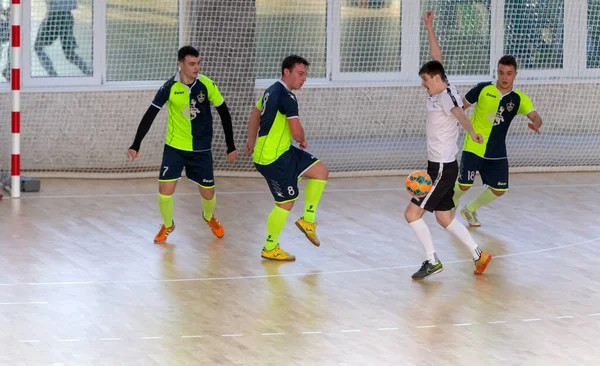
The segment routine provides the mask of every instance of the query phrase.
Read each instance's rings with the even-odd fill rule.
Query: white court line
[[[192,282],[219,281],[258,279],[284,277],[290,277],[323,275],[356,273],[415,268],[418,265],[407,265],[369,268],[331,271],[298,273],[263,275],[243,276],[221,277],[189,278],[179,279],[151,280],[133,280],[111,281],[76,281],[54,282],[35,282],[8,284],[6,285],[24,286],[52,286],[77,285],[126,284],[163,283]],[[587,244],[591,243],[600,242],[600,237],[596,238],[574,243],[542,249],[502,255],[495,255],[493,259],[505,258],[535,254],[542,252],[553,251]],[[444,264],[472,263],[472,259],[464,259],[466,260],[445,261]]]
[[[311,335],[326,334],[328,331],[304,331],[302,332],[286,333],[292,335],[296,335],[300,334],[305,335]],[[417,329],[424,329],[437,328],[439,326],[445,327],[451,325],[444,322],[444,324],[432,325],[423,325],[414,327]],[[180,338],[207,338],[219,337],[219,335],[184,335]],[[455,324],[451,324],[454,327],[460,327],[477,326],[477,323],[459,323]],[[262,336],[281,336],[286,334],[282,332],[270,332],[266,333],[261,333]],[[237,333],[233,333],[229,334],[221,334],[220,337],[241,337],[245,334]],[[62,342],[78,342],[81,340],[76,338],[70,339],[61,339],[55,336],[55,339]],[[357,333],[363,331],[360,329],[347,329],[339,331],[342,333]],[[544,320],[541,318],[530,318],[526,319],[522,319],[522,322],[538,322]],[[379,331],[391,331],[398,330],[401,328],[395,327],[386,327],[384,328],[378,328]],[[19,340],[18,343],[38,343],[41,341],[36,339],[29,340]],[[100,338],[99,341],[117,341],[123,338],[114,337],[112,338]],[[163,339],[163,336],[155,336],[151,337],[141,337],[142,340],[155,339]],[[487,322],[487,324],[503,324],[508,322],[500,320]],[[575,318],[575,316],[568,315],[555,317],[558,319]],[[600,312],[595,314],[587,314],[590,316],[600,316]],[[334,333],[334,330],[329,333]],[[407,331],[409,328],[405,328]]]
[[[6,303],[0,303],[0,305],[29,305],[44,304],[48,304],[48,302],[8,302]]]
[[[156,196],[156,192],[150,193],[134,193],[112,194],[69,195],[35,196],[24,196],[20,198],[21,200],[26,199],[54,199],[77,198],[108,198],[131,197],[137,197]],[[326,189],[325,192],[332,193],[359,192],[377,192],[400,191],[404,191],[405,187],[391,187],[389,188],[359,188],[337,189]],[[585,187],[596,187],[600,186],[600,183],[595,184],[569,184],[547,185],[511,185],[511,190],[518,188],[562,188]],[[219,191],[218,195],[250,195],[268,193],[270,192],[266,190],[246,191]],[[180,196],[195,196],[199,194],[196,192],[182,192],[175,195]]]

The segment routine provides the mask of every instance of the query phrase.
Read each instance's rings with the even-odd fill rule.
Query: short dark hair
[[[447,78],[444,67],[443,66],[441,62],[434,60],[426,63],[421,67],[419,71],[419,75],[426,74],[433,78],[434,76],[439,75],[443,81],[447,82]]]
[[[501,65],[513,66],[517,71],[517,62],[514,56],[510,55],[505,55],[501,57],[498,62],[498,65],[503,64]]]
[[[195,48],[191,46],[187,45],[189,46],[184,46],[179,49],[178,54],[178,61],[181,62],[184,60],[186,56],[199,57],[199,51]]]
[[[310,64],[307,60],[300,56],[296,55],[290,55],[285,58],[282,63],[281,70],[283,76],[284,74],[284,70],[287,69],[292,70],[296,64],[304,64],[307,68],[311,65]]]

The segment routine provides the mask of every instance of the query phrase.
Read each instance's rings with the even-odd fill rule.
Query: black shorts
[[[448,211],[455,207],[453,199],[454,192],[454,188],[458,174],[458,163],[455,161],[448,163],[441,163],[429,161],[427,171],[433,181],[431,191],[424,198],[418,199],[414,198],[410,201],[429,212],[440,211]]]
[[[277,203],[282,203],[298,199],[298,182],[304,172],[319,161],[316,157],[301,149],[291,146],[289,150],[284,153],[276,160],[272,163],[267,165],[254,164],[257,170],[266,180],[274,198]]]
[[[165,144],[160,174],[159,175],[159,181],[162,182],[176,181],[180,179],[183,169],[185,168],[187,178],[204,188],[210,188],[214,187],[214,178],[212,152],[209,150],[200,152],[180,150]]]
[[[41,24],[36,37],[35,46],[38,47],[45,47],[50,45],[58,39],[60,39],[63,50],[74,50],[77,46],[73,31],[74,21],[73,14],[69,11],[61,11],[57,12],[52,12],[48,14]]]
[[[508,190],[509,173],[508,160],[506,159],[484,159],[471,152],[463,151],[461,159],[460,170],[460,174],[458,180],[459,184],[465,186],[472,186],[475,179],[476,172],[479,171],[483,184],[495,190],[504,191]]]

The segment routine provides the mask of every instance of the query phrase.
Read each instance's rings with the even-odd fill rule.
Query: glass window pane
[[[179,27],[178,0],[107,0],[107,81],[127,81],[166,80],[177,72],[177,52],[179,44]]]
[[[31,0],[31,42],[32,46],[31,55],[31,77],[71,77],[92,76],[92,0]]]
[[[505,35],[504,50],[505,54],[510,54],[516,57],[520,69],[559,69],[563,67],[564,8],[564,0],[506,0],[505,7]]]
[[[588,20],[587,24],[588,28],[587,49],[587,68],[600,68],[600,0],[588,0]]]
[[[10,49],[11,45],[10,32],[11,27],[10,8],[10,0],[2,0],[0,3],[0,65],[2,71],[0,74],[0,83],[7,83],[10,79]]]
[[[343,0],[342,4],[341,27],[341,72],[400,72],[401,64],[401,0]]]
[[[421,18],[428,9],[435,8],[434,28],[443,54],[443,63],[448,75],[490,75],[490,23],[491,15],[490,0],[456,1],[434,0],[422,0],[421,5]],[[421,45],[420,59],[422,64],[430,60],[429,49],[426,30],[421,19],[421,31],[420,35]]]
[[[291,54],[297,54],[307,59],[311,64],[309,71],[309,78],[324,78],[326,71],[326,11],[327,0],[256,0],[256,36],[255,40],[256,54],[255,75],[257,79],[266,79],[279,78],[281,74],[281,63],[285,57]]]

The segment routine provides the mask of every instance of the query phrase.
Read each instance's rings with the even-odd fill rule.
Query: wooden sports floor
[[[176,229],[165,246],[152,244],[161,222],[154,179],[110,181],[90,180],[42,180],[42,192],[14,200],[3,198],[0,207],[0,365],[484,365],[600,365],[600,283],[596,269],[600,264],[600,173],[563,173],[559,174],[512,174],[510,193],[479,211],[482,228],[470,229],[479,245],[494,256],[484,276],[475,276],[469,252],[426,216],[445,271],[419,283],[410,279],[423,260],[422,250],[402,215],[409,198],[399,177],[331,179],[318,211],[320,248],[312,246],[292,223],[302,212],[302,197],[294,209],[280,240],[282,248],[296,255],[296,263],[265,262],[260,255],[272,200],[263,179],[217,178],[218,200],[215,214],[227,230],[224,239],[215,239],[201,217],[202,207],[195,185],[183,179],[174,198]],[[463,204],[476,195],[482,187],[476,185],[463,199]]]

